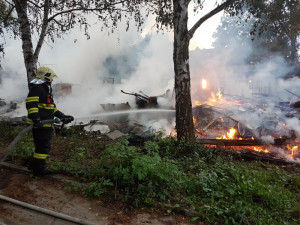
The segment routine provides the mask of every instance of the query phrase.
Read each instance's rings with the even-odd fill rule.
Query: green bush
[[[84,181],[88,185],[80,185],[76,183],[69,184],[68,188],[73,191],[81,191],[86,197],[96,198],[102,195],[111,195],[127,202],[127,206],[138,206],[153,205],[159,201],[195,210],[198,214],[193,220],[199,220],[207,224],[287,224],[292,225],[300,224],[300,178],[296,171],[289,173],[278,166],[260,162],[245,162],[230,150],[206,148],[202,145],[195,143],[187,145],[172,138],[162,138],[158,136],[149,140],[144,139],[137,145],[130,144],[128,136],[121,138],[113,143],[106,145],[80,133],[73,130],[62,134],[66,137],[59,136],[56,138],[64,144],[63,159],[49,161],[50,169],[55,172],[63,173],[77,177],[79,181]],[[34,149],[31,134],[21,140],[9,158],[15,161],[21,161],[32,155]],[[6,128],[10,132],[4,135],[6,141],[15,137],[22,128]]]
[[[20,125],[15,125],[13,126],[10,122],[0,121],[0,138],[10,139],[13,140],[22,130],[26,128],[26,126]]]
[[[300,221],[298,216],[293,216],[297,211],[295,208],[299,199],[299,195],[295,195],[286,188],[286,184],[289,179],[290,183],[291,177],[285,171],[274,169],[270,171],[261,168],[256,164],[240,163],[222,160],[217,157],[214,164],[201,164],[197,174],[194,167],[193,172],[188,175],[184,185],[184,190],[186,190],[185,198],[187,203],[198,210],[198,219],[215,224],[295,224]],[[292,179],[294,183],[297,180]]]
[[[23,137],[16,145],[12,150],[12,151],[8,157],[6,158],[10,161],[18,162],[22,164],[27,164],[27,162],[31,159],[35,149],[32,136],[33,135],[29,134],[28,135]]]
[[[92,198],[99,197],[102,195],[107,193],[107,187],[112,186],[113,186],[113,183],[111,181],[101,177],[99,179],[94,182],[91,182],[86,188],[85,187],[83,192],[86,197],[90,197]]]
[[[182,171],[175,165],[173,161],[159,157],[157,144],[153,142],[146,142],[142,149],[142,150],[133,146],[128,146],[129,142],[125,138],[121,141],[107,146],[100,158],[100,160],[96,167],[92,169],[94,172],[98,172],[97,177],[103,177],[110,180],[125,192],[125,198],[130,201],[133,198],[137,206],[146,202],[151,202],[151,199],[159,199],[163,200],[170,197],[170,193],[180,188],[180,180],[183,175]]]

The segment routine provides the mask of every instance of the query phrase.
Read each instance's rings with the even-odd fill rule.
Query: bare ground
[[[37,179],[26,173],[21,173],[17,171],[4,168],[0,168],[0,195],[6,196],[20,201],[74,217],[90,221],[97,224],[110,225],[115,225],[119,224],[126,225],[150,224],[161,225],[186,225],[197,224],[191,222],[190,218],[165,212],[159,211],[155,209],[138,209],[127,211],[125,206],[113,200],[102,198],[91,200],[83,197],[77,193],[66,192],[64,184],[53,177],[46,177]],[[21,207],[17,207],[5,201],[0,200],[0,223],[12,225],[17,224],[27,225],[32,224],[54,225],[67,224],[75,224],[63,220],[44,215],[28,209],[25,210]]]

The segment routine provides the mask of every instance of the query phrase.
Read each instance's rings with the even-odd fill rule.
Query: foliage
[[[1,53],[3,57],[4,55],[4,45],[6,41],[4,37],[5,30],[8,31],[9,31],[14,35],[12,36],[16,36],[18,32],[17,29],[17,21],[10,15],[11,11],[11,7],[8,6],[4,0],[0,0],[0,55]],[[0,56],[0,63],[1,63],[1,54]],[[0,64],[0,68],[1,68],[1,64]]]
[[[100,197],[102,195],[107,193],[107,187],[112,186],[113,186],[113,183],[111,181],[101,177],[99,179],[95,181],[90,183],[83,191],[85,196],[94,198],[96,197]]]
[[[67,173],[83,183],[66,181],[66,190],[79,192],[90,198],[113,197],[126,202],[127,207],[137,207],[167,203],[177,207],[182,207],[196,211],[197,215],[192,219],[202,221],[208,224],[300,224],[300,179],[298,172],[287,172],[281,168],[271,164],[259,162],[243,162],[240,158],[236,160],[233,152],[220,149],[210,149],[196,143],[189,145],[177,142],[171,138],[160,138],[149,141],[145,141],[143,145],[138,146],[130,145],[129,138],[125,137],[101,147],[101,151],[92,151],[99,148],[99,143],[95,143],[92,137],[88,143],[89,137],[73,130],[63,135],[57,134],[53,141],[57,143],[66,143],[63,147],[62,158],[51,159],[47,162],[51,170],[58,173]],[[32,140],[30,136],[25,137],[17,148],[18,153],[9,159],[19,163],[26,148]],[[18,133],[22,127],[10,127],[5,125],[9,133]],[[1,131],[0,138],[4,140],[10,140],[14,136]],[[168,212],[173,210],[162,208]],[[79,144],[85,139],[84,145]],[[189,150],[187,154],[183,152]]]
[[[16,162],[20,162],[23,164],[28,164],[28,161],[31,159],[34,152],[34,147],[32,135],[28,135],[23,138],[22,139],[15,147],[12,152],[9,156],[8,158],[13,161]]]
[[[161,158],[158,152],[159,149],[157,144],[153,142],[146,142],[142,149],[139,149],[134,146],[129,146],[129,143],[125,137],[120,142],[107,146],[100,159],[98,164],[94,165],[94,171],[97,170],[96,177],[103,177],[112,181],[120,189],[125,192],[124,198],[128,201],[133,201],[136,206],[145,203],[153,201],[153,199],[159,199],[163,200],[170,197],[170,193],[178,189],[180,183],[178,177],[182,176],[182,173],[172,160]]]
[[[34,78],[41,49],[45,40],[54,42],[56,38],[60,38],[69,33],[75,28],[81,29],[88,40],[90,37],[89,30],[91,24],[100,23],[99,30],[103,31],[105,27],[107,32],[114,32],[121,20],[127,25],[126,30],[128,30],[131,21],[133,20],[139,31],[145,19],[150,13],[154,14],[158,13],[157,21],[164,23],[166,15],[161,13],[163,10],[159,7],[163,5],[164,11],[171,8],[171,1],[163,1],[157,0],[153,1],[133,0],[108,0],[104,1],[92,0],[87,1],[81,0],[65,1],[55,0],[51,1],[49,0],[43,1],[39,0],[27,1],[7,0],[5,2],[10,6],[9,10],[4,10],[9,13],[4,18],[9,18],[15,23],[13,27],[19,29],[11,29],[11,26],[2,26],[2,22],[0,19],[1,30],[13,31],[14,37],[19,37],[22,41],[23,54],[27,75],[28,84]],[[0,9],[0,16],[7,13]],[[31,38],[34,36],[36,37],[36,42]],[[5,19],[5,22],[10,21]],[[4,2],[1,0],[0,4]],[[0,49],[2,48],[0,42]]]
[[[197,165],[199,172],[195,172],[195,168],[193,168],[193,172],[185,186],[187,201],[191,203],[193,207],[198,208],[199,219],[216,224],[293,224],[300,219],[293,216],[293,210],[299,200],[299,195],[295,196],[286,186],[292,179],[295,183],[297,179],[295,175],[291,176],[284,171],[274,168],[265,170],[260,163],[247,164],[245,163],[239,163],[217,157],[212,165],[204,163]],[[189,166],[194,162],[192,160]]]
[[[281,51],[284,57],[290,62],[294,64],[299,63],[299,42],[300,28],[299,24],[300,14],[300,2],[297,0],[261,0],[250,2],[248,11],[255,19],[251,33],[253,35],[258,35],[263,38],[266,46],[273,51]]]
[[[29,134],[21,139],[19,142],[15,147],[11,153],[7,158],[7,160],[11,160],[17,162],[19,162],[23,164],[27,162],[31,157],[34,151],[33,139],[31,134]],[[9,146],[10,142],[14,140],[14,139],[22,130],[26,128],[27,127],[19,125],[13,126],[8,122],[0,122],[0,134],[1,132],[0,140],[6,140],[4,143],[0,142],[0,147],[5,149]]]
[[[9,122],[1,121],[0,122],[0,128],[1,138],[8,139],[6,140],[12,141],[24,128],[25,130],[25,126],[18,125],[14,126]]]

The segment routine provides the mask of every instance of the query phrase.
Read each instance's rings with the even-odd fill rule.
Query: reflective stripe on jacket
[[[65,115],[57,109],[53,99],[52,90],[51,86],[49,86],[45,83],[41,84],[33,84],[30,88],[28,95],[26,99],[26,108],[28,113],[27,124],[34,124],[34,121],[41,120],[45,120],[54,119],[54,116],[59,118],[62,119]],[[43,127],[47,128],[52,127],[52,124],[43,124]]]

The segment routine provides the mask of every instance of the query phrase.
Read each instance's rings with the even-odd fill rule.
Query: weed
[[[67,180],[63,180],[63,182],[65,185],[64,190],[68,192],[78,192],[83,190],[84,189],[84,185],[78,182]]]
[[[288,173],[282,169],[271,164],[258,162],[245,162],[229,151],[207,148],[202,145],[195,143],[187,145],[172,138],[163,138],[158,135],[150,140],[144,140],[137,145],[130,144],[129,137],[123,137],[111,144],[101,146],[88,142],[88,138],[84,136],[78,131],[71,130],[56,138],[68,138],[64,148],[65,159],[48,161],[51,171],[72,175],[88,183],[87,187],[71,182],[65,187],[70,191],[79,191],[88,197],[96,198],[102,195],[108,195],[113,188],[116,197],[128,204],[125,205],[135,207],[156,205],[157,202],[180,203],[180,207],[188,207],[196,211],[198,215],[193,217],[193,221],[200,220],[207,224],[294,224],[300,224],[300,179],[298,173]],[[31,135],[27,135],[16,147],[9,160],[20,161],[32,155],[33,149],[33,143]],[[9,134],[0,134],[0,138],[7,140],[14,137],[21,128],[8,128]],[[91,155],[90,149],[98,149],[102,151],[96,151]]]
[[[113,183],[108,179],[106,179],[102,177],[98,178],[95,182],[92,182],[85,188],[83,192],[86,197],[94,197],[92,198],[98,197],[102,195],[107,193],[107,189],[106,188],[110,186],[113,186]]]
[[[97,171],[99,172],[98,177],[104,177],[110,180],[114,183],[118,184],[118,187],[125,190],[125,194],[130,201],[134,198],[135,203],[137,206],[146,202],[151,202],[151,199],[157,198],[162,200],[170,197],[170,192],[175,190],[179,187],[178,177],[182,176],[182,173],[178,167],[171,161],[160,157],[158,153],[158,146],[154,143],[146,142],[142,149],[147,149],[146,153],[139,149],[133,146],[128,146],[129,142],[125,139],[120,141],[120,142],[107,146],[99,162]]]

